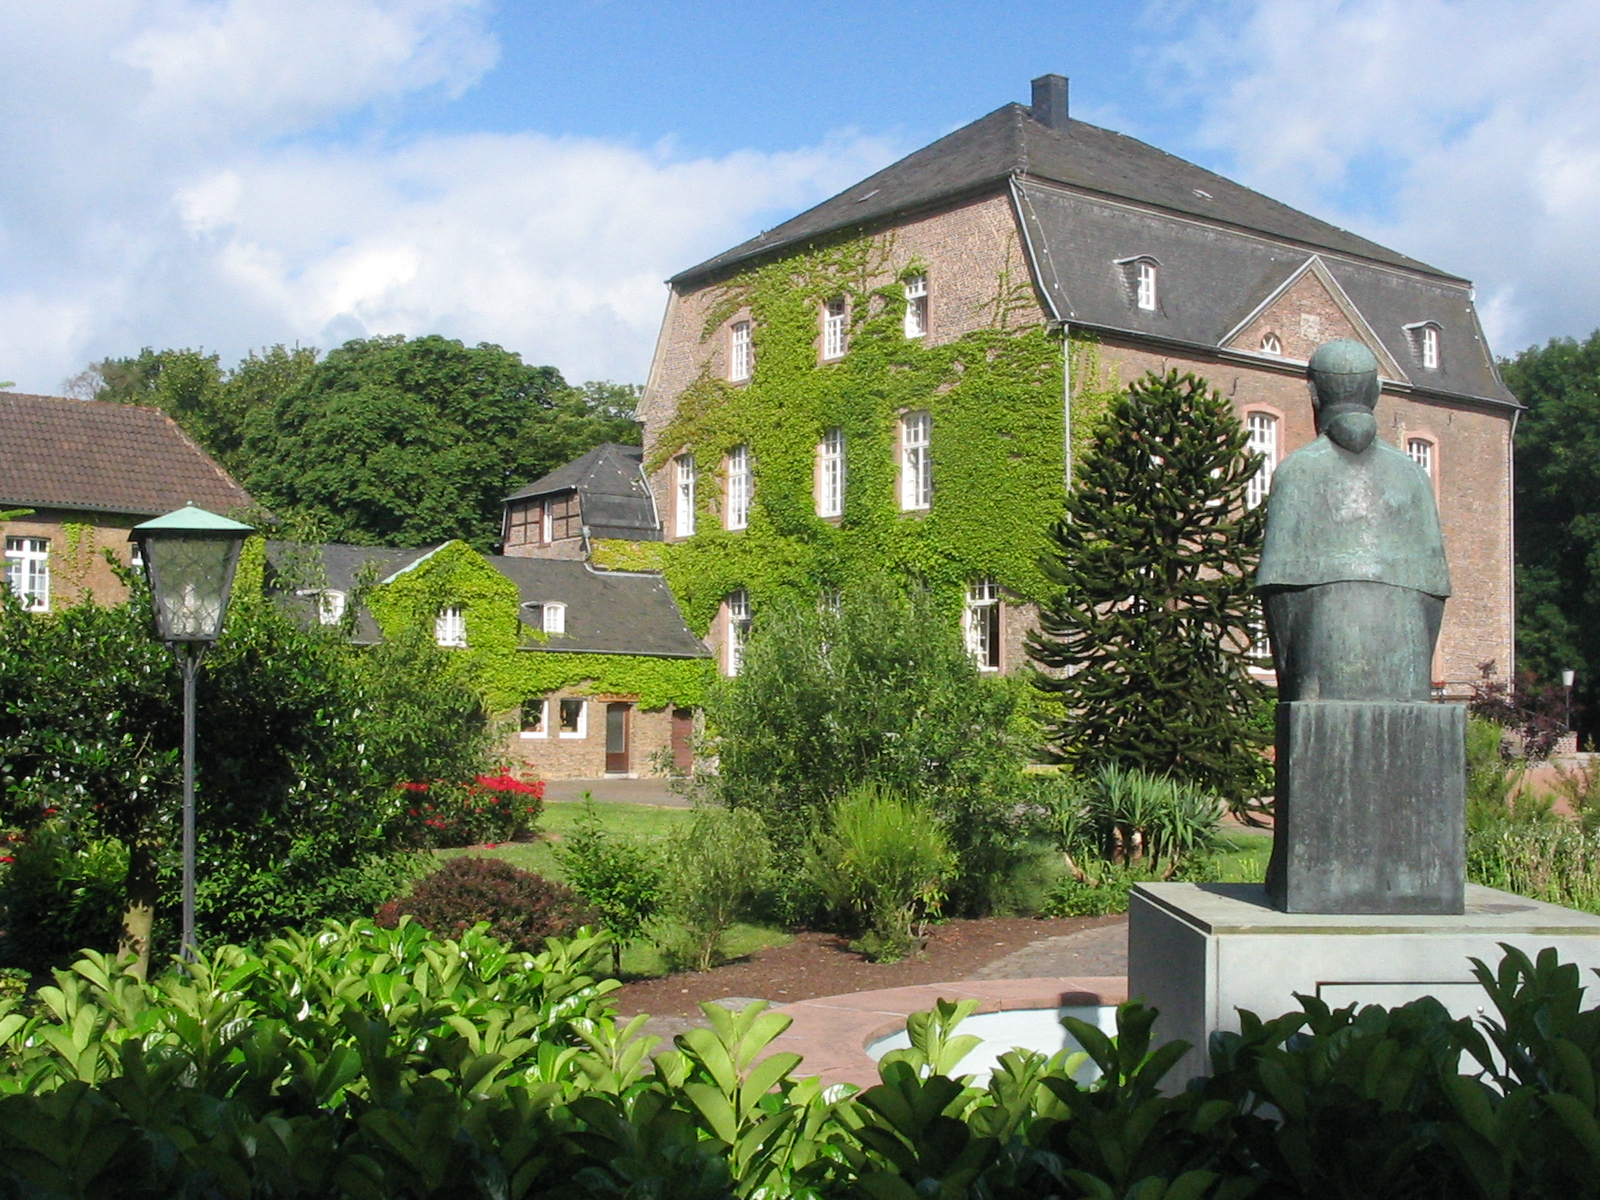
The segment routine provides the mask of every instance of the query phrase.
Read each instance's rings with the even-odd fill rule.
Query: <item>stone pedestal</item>
[[[1275,910],[1261,884],[1164,884],[1137,885],[1130,900],[1129,994],[1161,1010],[1154,1031],[1158,1041],[1184,1039],[1193,1047],[1168,1078],[1167,1087],[1180,1090],[1189,1078],[1210,1070],[1205,1048],[1212,1031],[1239,1029],[1238,1008],[1268,1018],[1299,1009],[1294,993],[1314,994],[1333,1007],[1374,1003],[1392,1007],[1429,994],[1458,1017],[1481,1015],[1488,1001],[1472,974],[1471,956],[1495,967],[1502,957],[1501,942],[1519,947],[1533,959],[1542,948],[1555,947],[1562,960],[1580,965],[1591,1002],[1600,989],[1590,968],[1600,968],[1600,917],[1468,884],[1462,914],[1365,916],[1294,914]]]
[[[1266,883],[1274,904],[1288,913],[1359,914],[1462,914],[1465,870],[1464,787],[1465,708],[1459,704],[1329,700],[1278,704],[1276,821],[1274,849]]]

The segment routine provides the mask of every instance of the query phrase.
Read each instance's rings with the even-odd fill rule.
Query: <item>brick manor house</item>
[[[1194,371],[1230,398],[1266,465],[1250,502],[1265,497],[1273,464],[1315,437],[1304,366],[1314,346],[1340,336],[1366,343],[1381,364],[1380,430],[1433,478],[1456,590],[1447,609],[1434,672],[1449,694],[1463,691],[1485,659],[1509,669],[1512,657],[1511,433],[1519,405],[1499,379],[1474,308],[1472,283],[1316,219],[1139,141],[1069,117],[1067,79],[1051,74],[1033,82],[1031,107],[1007,103],[794,218],[675,276],[642,404],[647,475],[661,523],[667,578],[725,672],[737,666],[739,640],[766,587],[836,586],[826,571],[866,545],[886,564],[964,587],[966,638],[984,668],[1018,669],[1038,598],[1022,559],[1036,561],[1041,539],[1009,561],[996,505],[1042,471],[1069,474],[1075,423],[1088,396],[1158,370]],[[892,385],[897,356],[978,344],[996,330],[1051,333],[1055,356],[1031,390],[1040,437],[1017,433],[1017,410],[984,426],[992,395],[960,386],[983,362],[972,354],[921,396],[903,390],[886,410],[881,388],[849,386],[852,355],[887,355]],[[961,465],[988,440],[1007,445],[979,475]],[[718,560],[750,564],[748,580],[709,567]],[[943,514],[952,533],[916,542]],[[764,372],[785,373],[782,392],[762,389]]]

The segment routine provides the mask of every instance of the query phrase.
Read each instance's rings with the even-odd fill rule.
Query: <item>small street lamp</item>
[[[205,650],[220,637],[242,544],[254,528],[201,509],[190,502],[186,507],[133,527],[129,540],[137,544],[150,587],[158,640],[168,643],[181,667],[184,685],[183,764],[183,880],[182,947],[185,958],[195,957],[195,809],[194,788],[196,672]]]
[[[1571,732],[1571,695],[1575,680],[1575,669],[1568,668],[1561,671],[1561,679],[1565,694],[1565,724],[1566,732]]]

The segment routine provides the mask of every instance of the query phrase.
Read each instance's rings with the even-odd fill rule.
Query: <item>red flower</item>
[[[424,782],[402,782],[397,785],[400,789],[413,792],[428,792],[430,784]]]
[[[0,856],[0,863],[13,863],[15,860],[14,856],[9,855]]]

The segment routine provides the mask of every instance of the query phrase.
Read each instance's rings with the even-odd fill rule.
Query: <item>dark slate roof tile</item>
[[[606,442],[505,498],[510,501],[575,490],[579,493],[583,523],[589,527],[591,537],[636,540],[661,540],[652,494],[642,470],[642,447]]]
[[[707,646],[688,629],[665,581],[657,574],[595,571],[582,562],[532,558],[489,556],[489,563],[518,586],[523,605],[556,602],[566,605],[565,635],[551,635],[547,643],[532,643],[525,648],[535,652],[580,652],[688,658],[709,657]],[[526,607],[521,610],[524,620],[531,625]]]

